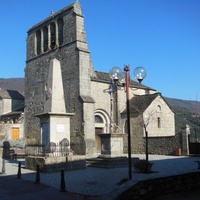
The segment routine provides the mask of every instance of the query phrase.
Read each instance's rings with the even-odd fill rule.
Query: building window
[[[95,116],[95,123],[103,123],[103,119],[99,116]]]
[[[157,107],[157,111],[160,112],[161,112],[161,106],[159,104]]]
[[[64,29],[64,23],[62,18],[59,18],[58,21],[58,33],[59,45],[60,47],[63,43]]]
[[[36,54],[39,55],[40,55],[41,51],[41,32],[39,29],[36,33]]]
[[[161,128],[161,120],[159,116],[157,119],[158,128]]]

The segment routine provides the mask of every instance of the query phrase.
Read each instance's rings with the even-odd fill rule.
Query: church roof
[[[129,102],[130,105],[129,106],[130,114],[134,116],[137,116],[143,113],[154,100],[157,96],[161,96],[161,94],[159,93],[154,93],[154,94],[138,95],[134,96]],[[126,113],[126,109],[121,113],[124,114]]]
[[[111,77],[110,79],[109,73],[103,72],[95,71],[96,76],[91,77],[92,82],[93,81],[99,82],[110,83],[111,81]],[[145,89],[156,90],[149,87],[144,85],[132,80],[131,78],[130,85],[133,87],[144,89]]]

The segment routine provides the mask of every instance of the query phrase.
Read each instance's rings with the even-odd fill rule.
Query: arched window
[[[47,52],[48,48],[48,28],[45,26],[43,29],[43,48],[44,52]]]
[[[50,31],[51,37],[50,48],[53,49],[55,48],[56,44],[56,28],[55,23],[51,23],[50,26]]]
[[[100,116],[96,115],[95,116],[95,123],[103,123],[103,120]]]
[[[63,43],[64,31],[64,25],[63,18],[59,18],[57,22],[58,24],[58,35],[59,45],[60,47]]]
[[[36,33],[36,54],[39,55],[40,55],[41,51],[41,32],[39,29]]]
[[[157,111],[160,112],[161,112],[161,106],[159,104],[157,107]]]

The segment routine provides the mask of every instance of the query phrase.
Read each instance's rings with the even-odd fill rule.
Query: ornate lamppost
[[[109,72],[110,77],[114,82],[117,88],[118,83],[122,84],[123,85],[126,93],[126,102],[127,120],[127,125],[128,143],[128,157],[129,175],[129,180],[133,179],[132,178],[132,169],[131,150],[131,142],[130,117],[129,93],[130,81],[130,67],[126,65],[124,68],[124,74],[122,71],[119,67],[113,67]],[[144,67],[138,66],[140,67],[135,68],[134,72],[134,76],[141,84],[142,80],[146,77],[146,71]]]

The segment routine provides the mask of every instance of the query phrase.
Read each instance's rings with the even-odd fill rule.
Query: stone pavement
[[[88,167],[85,169],[65,172],[65,183],[67,192],[60,192],[60,185],[61,177],[60,172],[52,173],[40,173],[40,184],[35,184],[36,174],[37,172],[25,169],[24,160],[21,160],[22,165],[21,174],[21,179],[17,179],[18,165],[18,161],[6,160],[5,166],[6,174],[0,174],[0,199],[9,200],[15,199],[16,200],[31,199],[29,200],[36,199],[38,200],[43,199],[83,199],[105,199],[112,199],[123,191],[125,190],[139,181],[144,180],[186,173],[197,171],[197,163],[193,162],[200,159],[200,158],[179,156],[166,156],[150,155],[149,160],[153,162],[153,170],[155,173],[146,174],[136,173],[133,169],[133,178],[132,180],[120,185],[120,183],[123,179],[128,178],[128,167],[114,168],[98,168]],[[145,155],[132,155],[133,157],[137,157],[141,159],[145,159]],[[2,168],[2,161],[0,157],[0,173]]]
[[[36,184],[33,182],[22,179],[21,180],[17,179],[16,180],[16,176],[6,176],[4,175],[0,177],[0,199],[3,200],[47,200],[45,199],[52,200],[57,199],[62,200],[71,199],[76,200],[83,199],[78,196],[78,195],[70,193],[71,192],[61,192],[57,189],[52,187],[50,187],[44,184]]]

